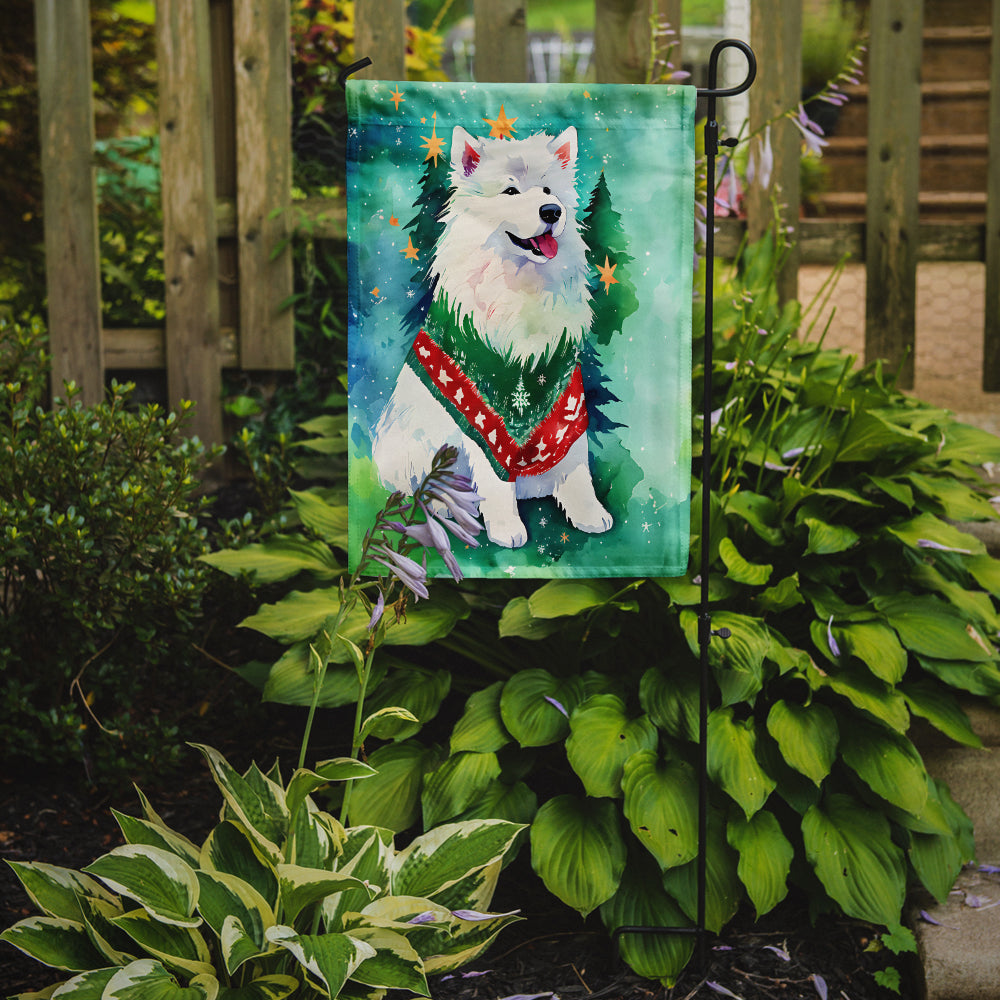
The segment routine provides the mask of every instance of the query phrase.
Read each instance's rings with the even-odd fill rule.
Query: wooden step
[[[989,25],[976,25],[968,27],[951,26],[926,27],[923,34],[923,52],[921,64],[921,78],[926,83],[966,80],[988,80],[990,75],[990,50],[992,31]]]
[[[919,192],[919,213],[922,220],[943,220],[981,223],[985,217],[986,201],[986,192]],[[864,220],[866,215],[867,195],[862,191],[849,192],[830,192],[819,196],[815,199],[826,217],[847,219]]]
[[[953,25],[958,21],[965,25],[989,25],[991,21],[991,0],[924,0],[924,28]]]

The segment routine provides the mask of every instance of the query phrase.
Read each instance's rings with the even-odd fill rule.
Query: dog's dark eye
[[[520,193],[518,189],[512,185],[504,189],[502,193],[506,195],[516,195]]]

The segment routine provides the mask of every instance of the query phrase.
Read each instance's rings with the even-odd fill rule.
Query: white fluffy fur
[[[462,315],[471,315],[478,332],[496,349],[524,360],[556,345],[565,330],[578,342],[590,328],[591,316],[584,243],[578,229],[575,177],[577,134],[572,126],[554,138],[540,132],[519,140],[478,138],[455,126],[451,144],[451,182],[454,189],[443,217],[445,228],[435,252],[432,270],[438,277],[437,288]],[[373,429],[373,457],[385,487],[412,493],[430,466],[433,455],[445,442],[460,448],[459,471],[469,475],[482,499],[480,509],[490,540],[510,548],[524,545],[528,536],[517,510],[517,499],[553,495],[575,528],[588,532],[604,532],[614,523],[593,492],[585,435],[578,439],[564,459],[549,472],[505,482],[496,475],[481,447],[466,434],[409,368],[404,366],[390,401]],[[548,248],[558,245],[554,257],[532,250],[540,237]]]

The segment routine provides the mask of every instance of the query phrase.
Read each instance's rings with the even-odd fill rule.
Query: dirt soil
[[[470,967],[449,977],[431,977],[434,1000],[496,1000],[511,997],[635,1000],[685,1000],[734,996],[748,1000],[830,997],[834,1000],[886,1000],[894,995],[875,984],[873,974],[891,964],[902,972],[901,996],[919,995],[906,964],[883,951],[866,950],[873,940],[873,929],[855,921],[825,918],[813,927],[802,900],[788,901],[755,926],[751,914],[741,913],[720,937],[709,936],[704,943],[705,969],[690,967],[672,990],[634,975],[617,957],[595,914],[586,923],[547,894],[523,855],[502,875],[494,907],[502,911],[520,908],[526,920],[502,932],[492,948]],[[140,811],[134,793],[101,794],[65,777],[7,775],[0,780],[0,859],[37,860],[72,868],[80,868],[123,841],[110,807],[138,816]],[[221,800],[199,755],[192,751],[192,767],[149,793],[152,803],[167,823],[197,841],[204,837],[215,821]],[[0,996],[39,989],[67,977],[41,966],[6,944],[0,944]],[[6,927],[34,912],[9,867],[0,865],[0,927]],[[220,739],[219,746],[236,765],[247,760],[247,747]],[[291,741],[279,736],[277,741],[290,748]]]

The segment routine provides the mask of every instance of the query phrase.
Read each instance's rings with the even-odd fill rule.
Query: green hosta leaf
[[[926,438],[920,434],[893,423],[870,410],[862,410],[853,418],[837,453],[837,462],[858,462],[869,461],[879,457],[891,448],[926,444]]]
[[[387,989],[403,989],[422,996],[430,996],[421,957],[403,935],[385,928],[360,926],[351,930],[351,936],[372,946],[375,950],[375,955],[365,960],[351,975],[352,980],[369,986]]]
[[[873,675],[891,685],[897,684],[906,672],[907,654],[893,630],[877,622],[860,622],[833,627],[833,633],[842,651],[856,657],[866,664]]]
[[[201,560],[232,576],[249,575],[256,584],[267,584],[289,579],[302,572],[309,573],[321,580],[329,580],[343,572],[329,547],[322,542],[308,540],[300,536],[272,535],[264,543],[252,543],[237,549],[217,551],[201,556]]]
[[[767,583],[773,571],[773,564],[755,564],[748,561],[741,555],[736,546],[727,536],[719,541],[719,555],[727,569],[727,576],[732,580],[738,583],[750,586],[762,586]]]
[[[210,974],[198,975],[185,987],[180,986],[175,978],[156,960],[140,959],[117,971],[108,982],[102,995],[102,1000],[216,1000],[219,994],[219,982]]]
[[[907,521],[889,526],[885,529],[909,547],[918,550],[925,548],[925,543],[929,542],[933,545],[973,555],[984,555],[986,550],[984,543],[973,536],[951,525],[929,513],[923,513]]]
[[[238,774],[218,752],[205,745],[192,744],[204,754],[217,784],[227,805],[250,833],[269,861],[276,862],[280,856],[279,846],[287,832],[288,815],[283,788],[266,778],[256,783]]]
[[[690,574],[688,576],[673,578],[656,578],[652,581],[667,593],[673,603],[682,607],[700,604],[701,597],[701,584],[695,583]],[[709,575],[708,582],[709,600],[713,602],[722,601],[733,595],[739,589],[737,584],[724,575],[717,573]]]
[[[979,585],[994,596],[1000,596],[1000,560],[985,554],[963,560],[965,567],[971,574]]]
[[[501,780],[497,780],[490,783],[481,793],[477,799],[456,818],[462,820],[496,818],[515,823],[527,825],[531,823],[537,811],[538,806],[536,794],[523,782],[519,781],[510,785]]]
[[[218,1000],[284,1000],[292,995],[300,984],[299,980],[287,975],[274,974],[260,977],[245,985],[238,987],[223,988],[219,994]]]
[[[620,832],[617,807],[611,801],[562,795],[547,800],[538,811],[530,833],[532,865],[550,892],[585,916],[617,892],[626,863],[626,848]]]
[[[698,852],[697,782],[690,766],[678,760],[660,760],[653,750],[644,750],[636,753],[625,762],[622,783],[624,798],[623,811],[635,836],[656,860],[662,870],[688,863]]]
[[[725,505],[726,514],[735,516],[747,523],[757,535],[770,546],[779,547],[784,539],[779,508],[772,498],[741,489],[734,494],[726,498]]]
[[[909,858],[912,865],[925,888],[942,904],[946,902],[964,862],[963,854],[956,837],[951,834],[928,834],[915,832],[910,834]]]
[[[996,435],[983,429],[954,421],[950,421],[943,435],[944,439],[937,454],[938,460],[943,462],[958,461],[977,466],[985,462],[1000,462],[1000,448]]]
[[[501,715],[504,726],[522,746],[544,746],[563,739],[569,731],[569,716],[584,697],[582,680],[577,677],[559,679],[543,669],[529,669],[517,673],[505,683],[500,700]]]
[[[376,769],[361,761],[348,757],[332,759],[318,763],[314,770],[300,768],[293,774],[286,791],[286,806],[290,814],[296,813],[308,796],[320,788],[334,781],[354,780],[370,778],[377,774]]]
[[[138,909],[113,918],[112,923],[123,931],[148,953],[161,961],[170,968],[179,970],[188,975],[208,975],[213,973],[210,953],[202,935],[195,929],[163,923],[152,917],[144,910]]]
[[[364,741],[370,736],[385,740],[391,739],[398,734],[401,738],[405,738],[419,730],[422,724],[420,719],[406,708],[395,706],[378,709],[366,717],[359,732],[359,738]]]
[[[273,907],[277,905],[277,876],[271,863],[255,844],[244,826],[230,821],[224,821],[215,827],[201,848],[200,869],[211,872],[219,872],[232,875],[249,884]]]
[[[291,645],[271,667],[263,684],[262,700],[281,704],[309,706],[314,700],[316,676],[311,661],[309,642],[301,642]],[[357,702],[360,688],[356,671],[353,666],[340,666],[331,662],[324,675],[316,707],[334,708]],[[368,687],[376,687],[386,675],[386,657],[379,657],[374,661]],[[344,655],[345,645],[339,642],[334,648],[333,657]]]
[[[950,738],[963,745],[976,748],[981,747],[983,742],[973,729],[969,718],[951,691],[930,680],[905,682],[900,688],[911,712],[925,719]]]
[[[905,892],[905,868],[902,852],[892,841],[889,823],[882,814],[843,794],[832,794],[822,803],[810,808],[803,819],[802,828],[807,858],[827,892],[841,907],[848,916],[878,924],[891,926],[899,923]]]
[[[237,921],[239,933],[235,935],[239,942],[249,938],[251,954],[238,954],[232,946],[224,949],[228,973],[232,975],[243,961],[255,956],[265,950],[264,930],[275,923],[275,917],[270,905],[251,885],[233,876],[217,872],[198,871],[198,877],[200,886],[199,911],[216,935],[226,944],[226,937],[233,938],[234,930],[230,929],[227,936],[223,934],[227,921]]]
[[[927,798],[927,774],[919,754],[907,737],[855,718],[851,720],[849,737],[841,741],[840,752],[845,762],[874,792],[906,812],[918,814],[922,811]]]
[[[913,490],[903,482],[885,477],[869,475],[864,478],[895,501],[909,510],[914,506]]]
[[[779,903],[788,894],[787,880],[795,850],[783,833],[775,815],[762,809],[749,820],[739,816],[730,821],[727,828],[727,841],[739,854],[737,872],[755,908],[758,919]]]
[[[773,705],[767,718],[767,729],[778,744],[783,758],[791,767],[810,778],[817,787],[830,772],[836,757],[839,733],[834,714],[828,707],[817,702],[804,706],[778,699]]]
[[[303,491],[289,490],[293,505],[302,523],[325,542],[335,545],[343,550],[347,549],[348,511],[346,504],[330,504],[320,494],[313,490]]]
[[[20,921],[0,933],[0,940],[7,942],[47,966],[68,971],[80,971],[105,966],[105,960],[94,947],[83,924],[66,918],[35,916]]]
[[[456,817],[477,800],[491,783],[500,776],[501,769],[495,753],[462,752],[451,756],[436,770],[426,776],[421,800],[423,811],[424,827],[429,828]]]
[[[369,762],[377,771],[376,775],[352,788],[350,803],[350,818],[352,825],[370,825],[400,832],[413,825],[420,816],[420,797],[425,773],[438,765],[438,752],[415,741],[406,741],[381,747],[369,756]]]
[[[143,844],[166,850],[176,855],[193,867],[197,865],[200,851],[198,847],[187,838],[161,824],[129,816],[112,809],[113,814],[127,842],[131,844]]]
[[[976,695],[987,696],[1000,695],[1000,670],[995,664],[987,662],[975,663],[968,661],[952,661],[935,659],[931,657],[918,656],[917,659],[923,670],[950,686]]]
[[[285,919],[294,921],[304,908],[329,896],[350,889],[358,889],[367,890],[362,881],[350,875],[332,871],[324,871],[295,865],[279,864],[277,868],[278,873],[283,915]]]
[[[911,589],[923,589],[937,593],[948,603],[968,619],[985,629],[987,633],[995,635],[1000,631],[1000,615],[998,615],[991,595],[982,591],[970,589],[967,585],[961,584],[947,578],[932,565],[926,562],[913,567],[911,578],[918,586]]]
[[[909,714],[901,694],[883,682],[872,676],[867,669],[843,667],[830,674],[824,674],[812,666],[807,672],[807,680],[814,689],[825,687],[846,699],[857,708],[862,709],[899,732],[905,732],[909,724]]]
[[[556,579],[548,582],[533,592],[528,599],[529,609],[534,618],[547,619],[575,615],[607,603],[616,594],[616,587],[608,580],[586,580]]]
[[[600,906],[600,914],[606,928],[612,933],[620,927],[650,926],[655,927],[688,927],[691,923],[678,905],[663,889],[654,866],[637,856],[629,860],[618,889],[612,897]],[[670,988],[690,960],[694,947],[694,935],[625,933],[619,939],[620,955],[638,975],[657,980]]]
[[[676,739],[692,741],[697,741],[699,729],[699,682],[697,673],[682,662],[675,662],[669,673],[658,667],[651,667],[643,675],[640,682],[639,695],[640,705],[657,726]]]
[[[74,870],[38,862],[7,861],[36,907],[46,915],[76,921],[83,919],[83,914],[79,900],[80,896],[89,896],[112,903],[116,900],[97,880]]]
[[[196,927],[202,921],[195,913],[199,892],[198,880],[191,866],[171,852],[141,844],[121,846],[93,862],[85,871],[98,877],[113,891],[136,901],[154,918],[164,923],[184,927]]]
[[[848,526],[831,524],[815,518],[805,517],[804,522],[808,529],[808,542],[805,555],[827,555],[836,554],[847,550],[856,544],[860,536]]]
[[[748,819],[761,808],[776,784],[758,763],[756,752],[757,737],[753,717],[740,722],[733,718],[733,708],[727,707],[713,710],[708,718],[708,772],[711,779],[741,807]]]
[[[875,607],[885,615],[889,623],[897,632],[904,646],[918,654],[944,660],[968,660],[976,663],[996,659],[995,651],[977,630],[959,613],[933,596],[884,595],[874,599]]]
[[[909,473],[906,478],[922,494],[940,506],[943,516],[953,521],[995,520],[996,513],[987,499],[976,492],[968,486],[949,476],[927,476],[917,473]]]
[[[540,640],[562,630],[565,625],[557,620],[536,618],[531,614],[528,597],[515,597],[503,609],[499,623],[499,638],[516,637],[532,640]]]
[[[410,712],[416,721],[384,719],[379,728],[379,738],[401,740],[414,736],[422,725],[435,717],[444,698],[450,689],[451,675],[448,671],[417,668],[407,668],[393,671],[382,684],[377,687],[366,702],[366,708],[373,712],[388,708],[401,708]]]
[[[581,780],[588,795],[596,797],[620,798],[623,766],[628,758],[637,751],[656,749],[658,734],[655,724],[646,715],[630,720],[626,715],[624,702],[615,695],[593,695],[575,709],[570,720],[571,733],[566,742],[566,754],[570,765]]]
[[[57,987],[50,987],[41,993],[17,994],[9,1000],[43,1000],[43,998],[55,997],[59,1000],[101,1000],[106,986],[118,971],[118,966],[88,971],[73,977]],[[59,992],[51,992],[56,988]]]
[[[706,891],[705,926],[714,933],[719,933],[724,925],[732,918],[744,896],[744,890],[737,873],[737,855],[727,844],[725,823],[722,814],[712,811],[708,817],[706,855]],[[664,888],[679,904],[686,915],[692,920],[697,920],[698,900],[698,861],[694,860],[684,865],[667,870],[662,877]]]
[[[804,603],[805,599],[801,593],[798,572],[786,577],[773,586],[766,589],[755,597],[756,606],[764,613],[778,613]]]
[[[462,716],[455,725],[451,736],[450,747],[452,754],[460,751],[495,752],[510,742],[511,736],[503,725],[500,708],[500,697],[503,687],[503,681],[498,681],[471,695],[468,699]]]
[[[771,646],[770,634],[761,620],[744,615],[727,612],[717,612],[712,615],[712,630],[729,629],[732,634],[727,638],[714,636],[709,644],[708,657],[723,695],[723,704],[728,705],[752,700],[763,684],[763,665]],[[693,612],[684,610],[679,618],[693,656],[700,656],[698,637],[698,616]]]
[[[407,848],[397,854],[392,875],[392,892],[396,894],[419,896],[433,899],[451,886],[477,871],[500,861],[513,844],[521,826],[500,820],[477,820],[443,825],[416,837]]]
[[[278,925],[267,930],[267,937],[270,942],[289,951],[314,980],[321,984],[328,992],[331,997],[337,996],[344,985],[363,961],[375,957],[376,951],[371,945],[347,934],[337,933],[318,935],[299,935],[289,926]]]

